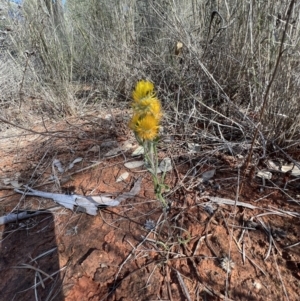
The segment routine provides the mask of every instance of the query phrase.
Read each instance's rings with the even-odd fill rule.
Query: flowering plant
[[[133,115],[129,123],[129,128],[133,131],[138,142],[144,149],[145,164],[152,175],[154,185],[155,195],[165,208],[167,207],[167,203],[162,195],[164,191],[168,189],[168,186],[164,184],[165,171],[161,177],[158,176],[158,163],[157,146],[160,123],[162,116],[161,104],[154,92],[154,85],[148,81],[141,80],[136,85],[132,95],[133,100],[131,105],[133,110]]]

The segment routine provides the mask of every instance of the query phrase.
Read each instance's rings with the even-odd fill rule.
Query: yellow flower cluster
[[[132,118],[129,123],[129,128],[133,130],[138,138],[142,141],[152,141],[157,137],[159,129],[159,125],[162,115],[161,107],[161,103],[155,95],[154,86],[151,82],[142,80],[137,83],[132,95],[133,100],[131,105],[133,109],[134,113]]]

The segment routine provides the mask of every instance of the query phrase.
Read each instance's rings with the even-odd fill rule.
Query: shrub
[[[221,126],[224,140],[250,141],[262,100],[276,62],[287,13],[289,1],[210,1],[192,0],[183,2],[178,0],[169,1],[131,0],[125,1],[68,0],[64,8],[59,1],[25,0],[21,10],[22,18],[9,20],[12,31],[7,33],[9,41],[5,48],[5,59],[9,59],[19,83],[26,65],[27,58],[24,53],[26,49],[35,54],[29,61],[23,88],[26,93],[51,93],[55,110],[74,113],[90,101],[97,104],[104,100],[111,99],[126,100],[136,80],[143,78],[151,80],[157,88],[165,110],[169,115],[169,122],[183,134],[188,135],[198,130],[200,123],[217,137]],[[278,73],[269,95],[268,106],[263,119],[262,133],[267,141],[275,140],[283,146],[299,139],[299,103],[297,95],[299,88],[299,9],[295,5],[284,43],[284,51]],[[82,85],[89,86],[88,101],[75,98]]]

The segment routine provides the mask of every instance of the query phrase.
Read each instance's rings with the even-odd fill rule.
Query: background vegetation
[[[126,0],[122,1],[68,0],[63,7],[60,1],[42,0],[24,0],[21,6],[2,0],[0,15],[0,108],[5,118],[11,122],[29,122],[27,116],[47,116],[51,118],[82,114],[90,110],[113,106],[128,107],[128,98],[134,84],[140,79],[150,79],[156,86],[165,111],[169,133],[175,132],[199,141],[208,140],[221,143],[232,152],[231,141],[249,143],[252,139],[267,87],[271,79],[279,53],[282,35],[286,24],[289,1],[275,0],[244,1],[232,0],[223,1],[191,0]],[[298,95],[300,71],[299,66],[299,17],[300,11],[298,2],[293,8],[287,29],[278,71],[267,97],[267,104],[259,131],[258,142],[265,147],[272,141],[282,146],[294,147],[299,137],[300,104]]]

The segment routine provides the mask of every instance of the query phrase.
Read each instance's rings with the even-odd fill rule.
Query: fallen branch
[[[141,177],[135,183],[133,187],[130,192],[123,193],[115,199],[113,199],[105,195],[90,196],[86,196],[75,194],[70,195],[46,192],[35,190],[27,186],[26,185],[26,190],[15,189],[15,192],[22,194],[25,196],[34,196],[51,199],[59,204],[64,207],[73,211],[74,211],[76,207],[79,211],[84,212],[90,215],[96,215],[99,207],[108,206],[117,206],[123,201],[129,198],[133,197],[139,193],[141,184]]]
[[[52,213],[52,211],[54,211],[59,209],[61,208],[57,206],[50,209],[44,210],[40,210],[36,211],[28,210],[16,213],[9,213],[8,215],[0,217],[0,225],[8,224],[9,223],[14,222],[32,217],[43,214]]]

